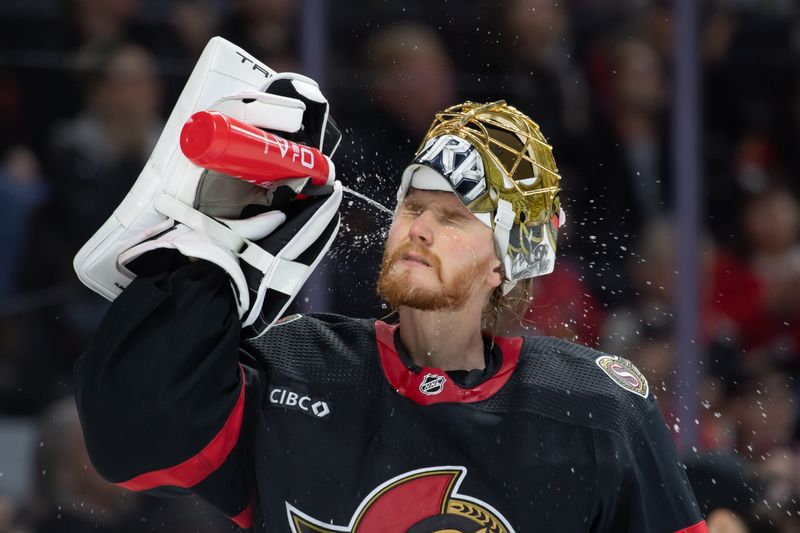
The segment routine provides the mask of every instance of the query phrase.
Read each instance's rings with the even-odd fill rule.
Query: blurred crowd
[[[700,378],[694,401],[699,405],[697,420],[681,420],[677,396],[675,338],[676,252],[683,239],[676,231],[673,135],[674,5],[663,0],[339,1],[304,2],[325,10],[326,93],[345,138],[334,160],[343,183],[391,207],[399,176],[437,111],[466,99],[485,101],[503,99],[534,117],[553,146],[561,174],[567,224],[560,233],[557,271],[536,281],[533,301],[522,324],[509,326],[515,333],[554,335],[627,357],[645,373],[673,432],[695,423],[699,437],[696,446],[681,452],[699,501],[715,533],[800,532],[800,411],[800,150],[800,5],[790,0],[705,0],[697,2],[701,83],[702,220],[698,339]],[[160,500],[126,493],[100,480],[87,459],[72,400],[72,366],[109,304],[77,282],[70,263],[76,251],[108,217],[136,179],[194,63],[210,37],[221,34],[276,70],[303,71],[302,0],[32,0],[0,4],[0,383],[0,532],[233,531],[237,528],[195,499]],[[357,199],[345,198],[342,235],[315,282],[297,302],[300,309],[379,317],[388,314],[374,290],[388,217]],[[28,471],[14,479],[2,470],[14,441],[31,443],[21,455]]]

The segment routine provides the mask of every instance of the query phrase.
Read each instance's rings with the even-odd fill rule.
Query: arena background
[[[138,175],[201,49],[212,35],[223,35],[275,69],[302,72],[320,81],[346,138],[335,159],[343,183],[389,205],[399,176],[436,111],[462,100],[506,100],[538,121],[553,148],[560,169],[568,224],[562,231],[556,272],[537,281],[534,301],[519,332],[559,336],[631,358],[647,376],[671,428],[712,531],[800,532],[800,465],[796,374],[800,357],[800,10],[796,0],[507,0],[503,1],[207,0],[4,0],[0,5],[0,487],[0,531],[31,532],[233,531],[237,528],[196,499],[161,500],[124,493],[100,481],[87,460],[73,405],[71,368],[109,304],[78,283],[70,264],[75,252],[114,209]],[[359,316],[386,315],[373,290],[387,218],[364,202],[345,197],[343,231],[331,255],[295,304],[300,311],[327,310]]]

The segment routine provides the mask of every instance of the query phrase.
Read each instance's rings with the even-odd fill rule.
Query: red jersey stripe
[[[418,373],[408,369],[397,354],[394,342],[394,333],[399,325],[393,325],[377,320],[375,326],[380,362],[385,376],[393,389],[403,396],[421,405],[450,402],[471,403],[486,400],[498,392],[507,382],[517,366],[523,341],[522,337],[510,338],[496,336],[494,341],[502,352],[502,363],[496,374],[479,385],[464,389],[447,377],[445,371],[435,368],[423,367]],[[433,378],[439,385],[439,391],[434,393],[425,392],[425,380]]]
[[[253,502],[252,500],[248,505],[242,512],[237,515],[232,517],[230,515],[228,518],[238,525],[237,526],[243,529],[247,529],[252,527]]]
[[[174,486],[184,488],[189,488],[202,481],[223,464],[238,440],[241,428],[244,408],[245,386],[244,369],[240,366],[242,376],[239,397],[233,409],[223,427],[219,432],[198,454],[179,464],[168,468],[145,473],[117,485],[132,491],[143,491],[162,486]]]
[[[704,520],[700,522],[687,528],[682,529],[675,532],[676,533],[710,533]]]

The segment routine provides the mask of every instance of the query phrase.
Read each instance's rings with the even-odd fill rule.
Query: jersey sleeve
[[[683,467],[679,460],[670,434],[656,402],[652,396],[646,400],[646,407],[640,417],[634,417],[624,433],[596,439],[595,445],[599,469],[598,490],[603,510],[597,531],[641,533],[708,533]]]
[[[230,284],[224,273],[211,263],[197,261],[160,274],[139,277],[115,300],[85,353],[76,362],[76,399],[89,454],[96,469],[107,480],[131,490],[161,495],[193,492],[221,510],[242,528],[251,527],[254,483],[252,443],[254,425],[265,379],[264,371],[253,362],[242,362],[239,347],[241,329]]]

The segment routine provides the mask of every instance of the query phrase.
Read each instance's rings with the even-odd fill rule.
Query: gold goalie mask
[[[558,228],[566,222],[558,195],[560,177],[549,145],[535,122],[503,100],[485,104],[469,102],[451,107],[437,114],[412,162],[404,171],[398,193],[398,203],[402,202],[411,187],[418,189],[452,191],[475,216],[493,230],[498,257],[502,260],[505,274],[504,293],[510,291],[518,280],[547,274],[553,272]]]

